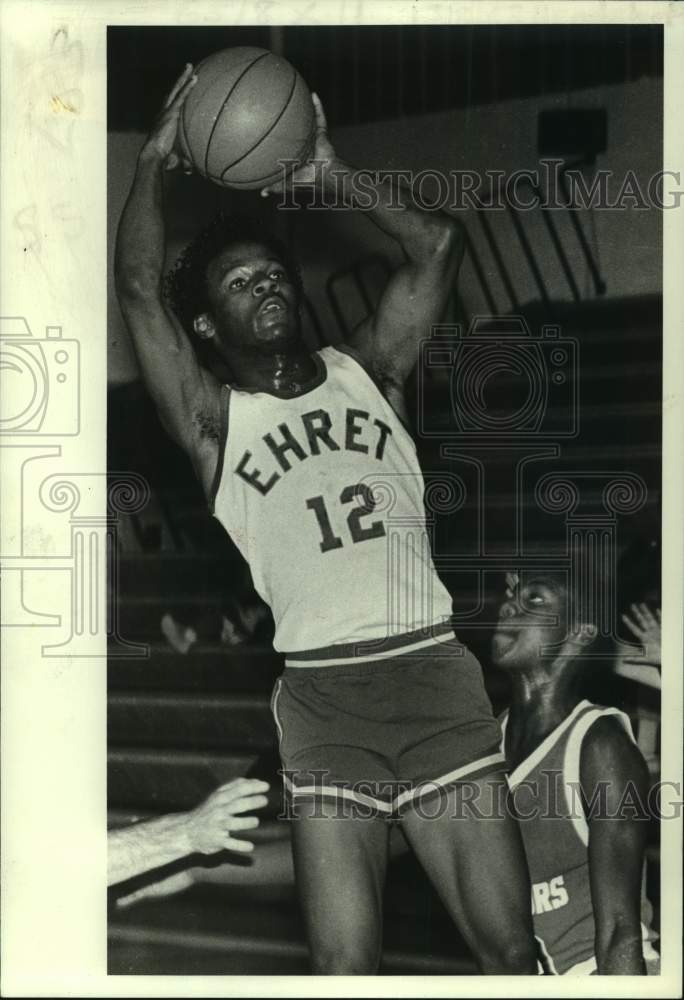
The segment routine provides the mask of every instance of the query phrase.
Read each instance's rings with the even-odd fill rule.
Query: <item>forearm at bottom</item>
[[[165,229],[163,213],[163,163],[158,155],[144,147],[140,154],[133,183],[120,220],[115,251],[115,278],[118,295],[138,293],[142,287],[148,292],[159,291],[165,256]]]
[[[149,821],[134,824],[126,828],[108,833],[108,885],[116,884],[147,871],[161,866],[192,853],[192,847],[188,833],[186,814],[176,814]]]
[[[604,940],[597,939],[596,950],[598,973],[604,975],[646,975],[646,969],[643,954],[641,928],[624,928],[617,925],[609,935],[600,935]]]

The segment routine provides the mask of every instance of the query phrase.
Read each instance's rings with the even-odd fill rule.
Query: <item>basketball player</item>
[[[532,880],[534,925],[545,971],[550,974],[641,974],[658,971],[658,956],[649,941],[640,916],[642,868],[647,830],[648,770],[633,738],[629,718],[615,708],[602,708],[580,698],[580,685],[587,666],[600,669],[586,654],[595,647],[597,629],[577,608],[562,575],[549,572],[533,572],[521,579],[515,574],[507,574],[508,587],[492,643],[493,662],[512,677],[512,704],[503,718],[503,746],[511,771],[509,778],[518,812]]]
[[[417,361],[419,341],[442,316],[464,252],[461,232],[447,216],[390,206],[394,193],[386,183],[375,184],[369,217],[401,245],[406,260],[391,277],[375,314],[356,331],[350,346],[310,352],[302,339],[299,320],[301,289],[297,272],[280,247],[261,233],[241,239],[214,226],[186,251],[171,279],[172,310],[161,293],[164,256],[163,173],[180,162],[175,147],[179,113],[194,80],[187,66],[141,150],[133,185],[121,218],[116,247],[116,286],[144,377],[168,432],[188,453],[214,513],[248,559],[257,590],[272,609],[276,625],[274,646],[286,656],[286,668],[274,691],[273,706],[292,811],[295,873],[308,932],[313,972],[328,974],[376,973],[381,958],[381,905],[388,850],[388,817],[400,814],[405,834],[485,973],[535,973],[536,955],[529,905],[529,880],[520,833],[512,817],[452,823],[465,779],[484,805],[506,793],[506,779],[499,730],[486,695],[478,662],[455,638],[449,624],[452,600],[434,571],[425,534],[422,479],[413,442],[404,425],[403,384]],[[315,102],[317,133],[314,157],[323,167],[303,166],[294,179],[319,184],[329,195],[351,188],[353,171],[338,159],[328,139],[321,103]],[[222,385],[198,363],[188,333],[211,342],[230,372],[230,385]],[[378,509],[369,482],[388,483],[393,493],[392,511]],[[388,572],[389,533],[406,561],[401,573]],[[427,818],[426,791],[446,801],[437,818]]]

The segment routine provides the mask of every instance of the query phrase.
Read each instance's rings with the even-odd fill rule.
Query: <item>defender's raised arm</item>
[[[155,403],[164,426],[173,439],[189,454],[205,492],[210,490],[218,455],[220,388],[218,381],[199,365],[192,345],[177,319],[164,302],[162,284],[165,250],[165,230],[163,208],[163,171],[177,167],[181,161],[175,149],[179,117],[183,103],[196,79],[189,64],[168,95],[163,108],[139,155],[134,181],[120,220],[115,251],[115,283],[120,306],[132,338],[144,381]]]

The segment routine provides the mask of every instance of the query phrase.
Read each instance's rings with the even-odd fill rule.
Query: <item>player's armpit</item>
[[[347,354],[355,359],[370,376],[382,394],[389,403],[406,428],[410,431],[411,423],[406,402],[404,387],[405,379],[375,366],[357,349],[347,341],[341,349]]]

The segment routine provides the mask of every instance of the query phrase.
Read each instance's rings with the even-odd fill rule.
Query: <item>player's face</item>
[[[285,267],[266,246],[256,243],[234,243],[225,248],[207,267],[207,281],[213,321],[220,340],[227,347],[242,347],[263,348],[275,350],[286,347],[299,340],[299,313],[296,289]]]
[[[563,583],[549,574],[529,574],[521,579],[513,572],[506,575],[506,596],[499,610],[499,619],[492,641],[492,661],[498,667],[509,670],[530,669],[543,662],[550,663],[549,657],[544,661],[542,657],[542,648],[562,644],[566,637],[567,619],[567,594]]]

